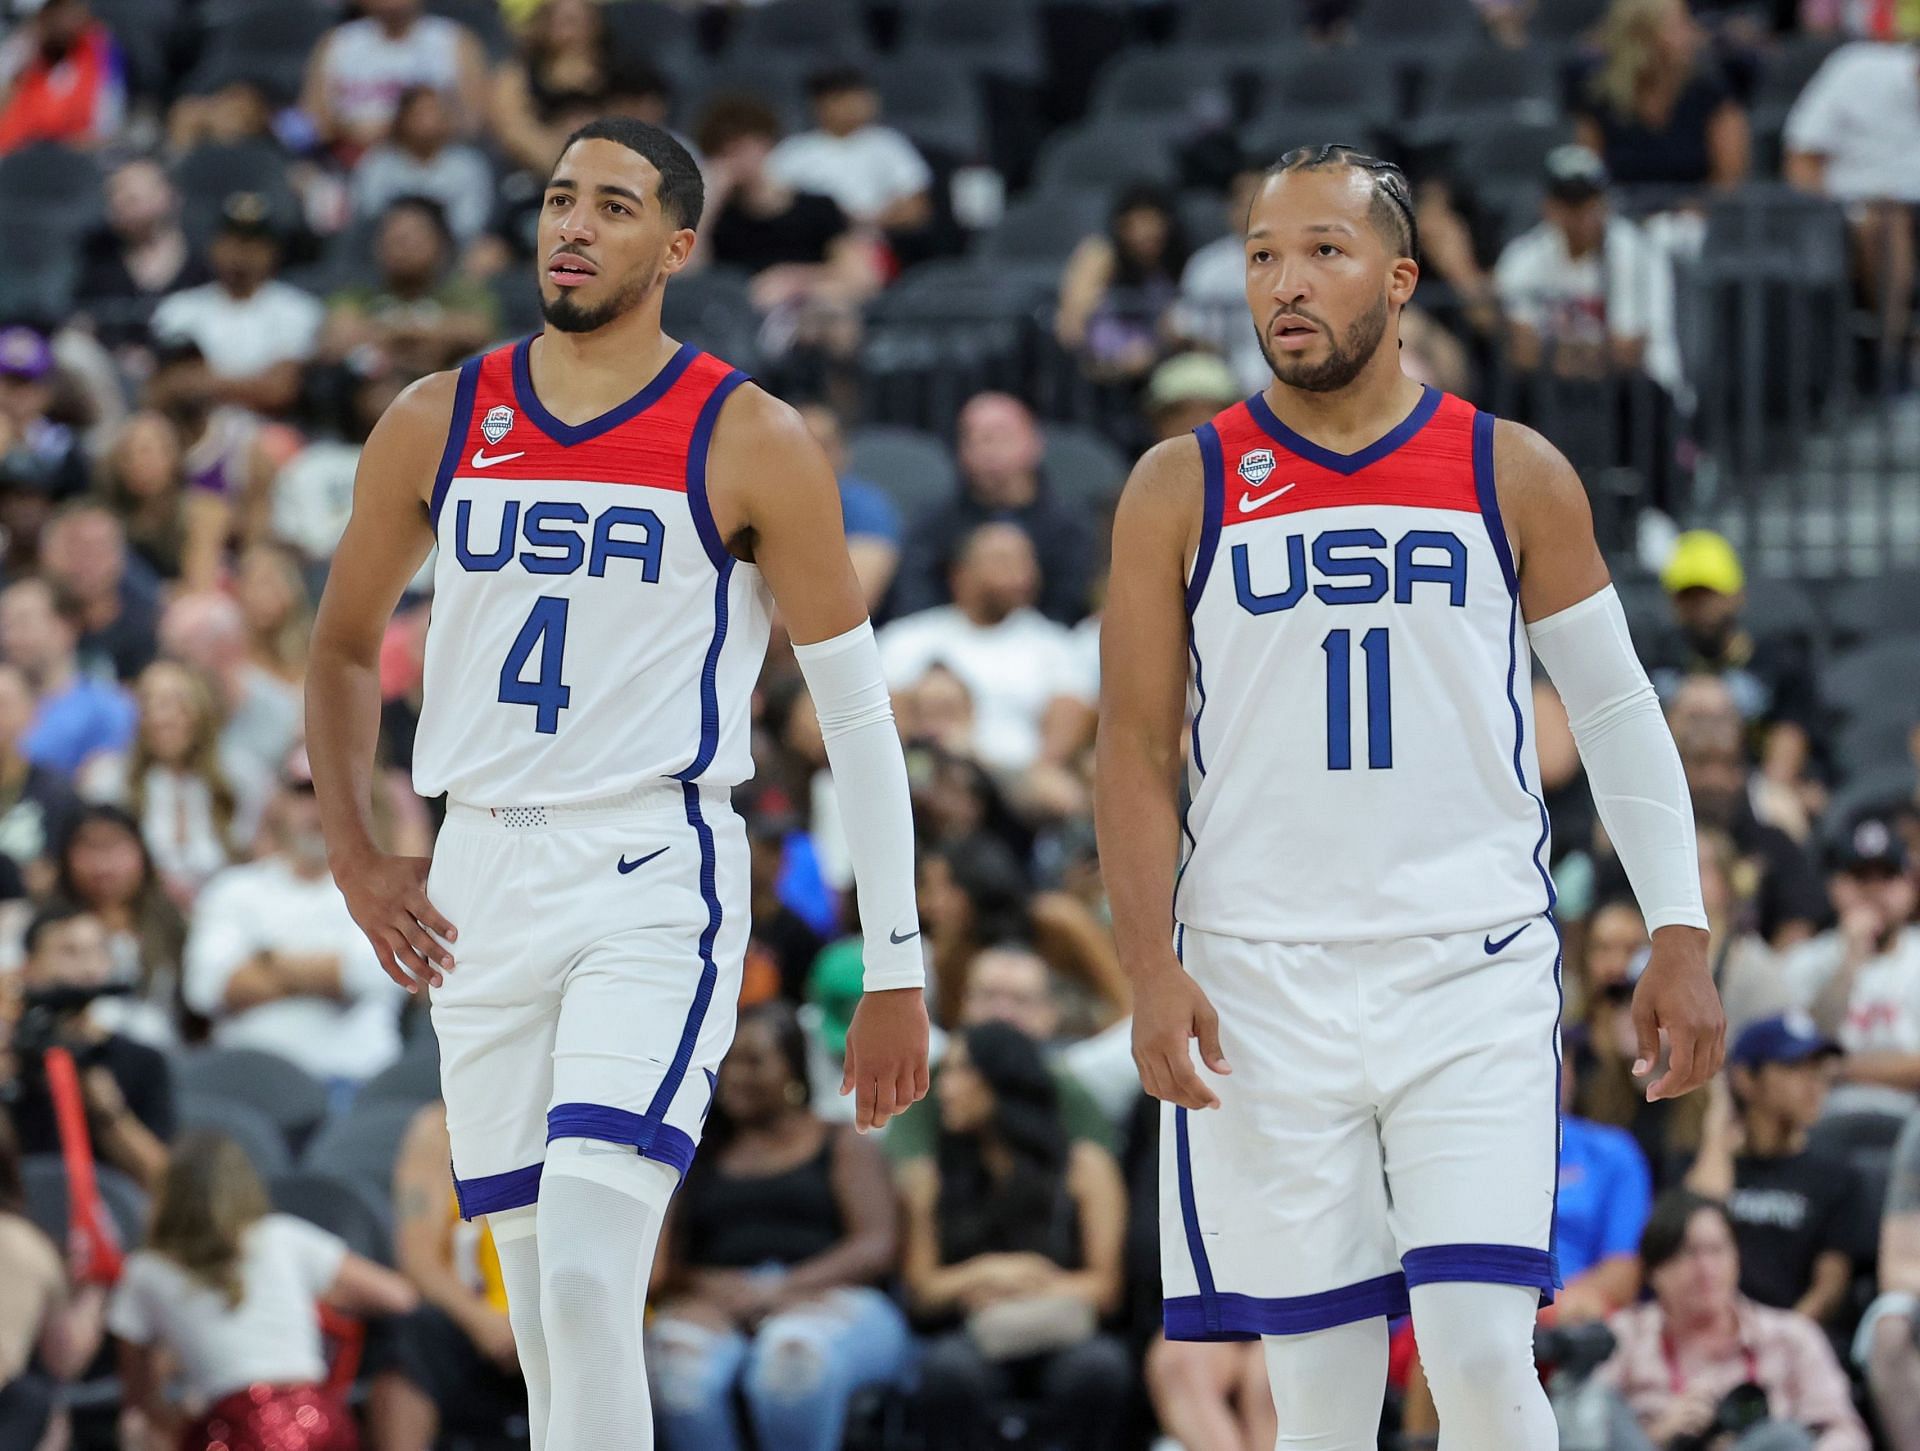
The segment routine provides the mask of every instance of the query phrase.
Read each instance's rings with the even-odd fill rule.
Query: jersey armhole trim
[[[749,380],[748,375],[736,368],[721,379],[701,406],[688,447],[686,474],[688,504],[701,542],[715,568],[724,573],[729,571],[734,561],[718,531],[711,510],[707,490],[707,469],[710,446],[721,408],[733,390]]]
[[[1480,511],[1510,594],[1517,598],[1519,591],[1517,570],[1499,504],[1495,475],[1494,454],[1495,414],[1476,410],[1472,426],[1472,460],[1476,493]]]
[[[445,495],[449,487],[471,428],[471,417],[483,356],[476,356],[464,361],[459,372],[448,434],[437,471],[429,505],[430,522],[436,534]]]
[[[1194,430],[1200,449],[1203,468],[1203,508],[1202,527],[1185,596],[1185,608],[1190,618],[1197,610],[1217,551],[1224,510],[1224,479],[1222,446],[1219,434],[1214,424],[1207,422]]]

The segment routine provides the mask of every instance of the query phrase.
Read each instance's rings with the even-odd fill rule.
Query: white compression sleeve
[[[1634,891],[1649,931],[1673,924],[1705,928],[1692,805],[1684,771],[1654,691],[1636,655],[1617,594],[1610,585],[1584,601],[1527,626],[1531,644],[1562,698],[1598,810]]]
[[[540,1269],[537,1250],[537,1206],[528,1205],[488,1214],[486,1220],[493,1239],[509,1304],[509,1318],[528,1397],[528,1420],[533,1451],[545,1451],[551,1391],[551,1377],[540,1306]]]
[[[864,620],[858,627],[825,641],[795,646],[795,655],[814,701],[841,810],[859,901],[864,937],[864,988],[868,991],[924,987],[925,973],[915,894],[915,848],[909,786],[903,754],[871,624]]]

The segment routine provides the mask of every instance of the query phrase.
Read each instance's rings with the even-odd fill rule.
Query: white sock
[[[537,1206],[528,1205],[485,1215],[494,1242],[509,1303],[509,1314],[519,1363],[526,1382],[532,1451],[544,1451],[551,1389],[550,1369],[540,1310],[540,1269],[537,1246]]]
[[[539,1196],[540,1308],[552,1369],[552,1392],[544,1451],[650,1451],[654,1444],[649,1393],[643,1351],[645,1299],[660,1229],[679,1175],[672,1167],[640,1157],[632,1147],[587,1139],[563,1138],[549,1143]]]
[[[1276,1451],[1375,1451],[1387,1378],[1388,1340],[1385,1320],[1377,1317],[1306,1334],[1263,1337],[1263,1346],[1279,1427]]]
[[[1442,1282],[1412,1287],[1410,1295],[1423,1366],[1440,1420],[1439,1451],[1555,1451],[1559,1443],[1555,1416],[1537,1373],[1533,1350],[1533,1332],[1540,1300],[1536,1288],[1473,1282]]]

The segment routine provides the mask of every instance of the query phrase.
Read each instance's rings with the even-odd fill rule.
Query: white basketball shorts
[[[720,1062],[732,1041],[748,925],[747,839],[725,791],[668,780],[642,786],[616,800],[561,807],[480,808],[452,802],[434,850],[427,896],[458,930],[454,968],[431,994],[459,1205],[466,1218],[535,1202],[547,1141],[582,1136],[633,1145],[643,1155],[687,1170],[711,1103]]]
[[[1214,1111],[1162,1107],[1161,1210],[1165,1329],[1173,1340],[1226,1340],[1309,1332],[1359,1320],[1408,1313],[1408,1286],[1437,1281],[1478,1281],[1538,1287],[1549,1300],[1559,1281],[1552,1240],[1559,1137],[1559,941],[1552,919],[1540,915],[1483,933],[1319,945],[1262,943],[1177,928],[1179,955],[1218,1013],[1229,1076],[1201,1072],[1222,1102]]]

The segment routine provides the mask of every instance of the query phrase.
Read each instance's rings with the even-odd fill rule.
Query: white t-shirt
[[[1241,237],[1228,235],[1207,244],[1191,255],[1182,274],[1173,320],[1182,335],[1206,343],[1227,357],[1241,386],[1250,394],[1264,388],[1272,379],[1248,307],[1245,290],[1245,248]]]
[[[271,279],[244,300],[235,298],[216,282],[170,294],[157,305],[150,329],[156,338],[186,338],[196,343],[216,376],[248,377],[284,361],[304,362],[313,355],[326,312],[321,302],[299,288]]]
[[[144,1250],[131,1255],[107,1305],[106,1326],[112,1334],[134,1345],[162,1344],[178,1361],[192,1405],[202,1408],[252,1384],[301,1385],[322,1383],[327,1371],[316,1305],[337,1277],[348,1250],[344,1242],[320,1228],[290,1216],[269,1213],[246,1231],[240,1269],[243,1300],[231,1308],[219,1292],[195,1279],[166,1257]]]
[[[1841,47],[1826,59],[1794,103],[1785,124],[1785,150],[1825,156],[1827,193],[1842,201],[1885,199],[1920,202],[1920,49],[1910,44],[1859,42]]]
[[[790,137],[777,145],[767,161],[771,176],[795,190],[829,196],[851,217],[868,220],[896,202],[929,189],[933,173],[910,141],[900,131],[874,124],[840,138],[818,130]]]
[[[1859,968],[1848,1000],[1847,1013],[1838,1035],[1842,1046],[1851,1054],[1876,1053],[1920,1054],[1920,929],[1907,928],[1895,940],[1890,950]]]
[[[1610,337],[1645,339],[1644,370],[1655,381],[1672,390],[1682,382],[1674,313],[1673,280],[1669,256],[1651,243],[1640,227],[1624,218],[1610,217],[1602,248],[1579,260],[1569,254],[1564,232],[1545,221],[1507,244],[1495,268],[1494,281],[1499,300],[1510,317],[1537,330],[1545,339],[1598,344]]]
[[[1040,755],[1042,717],[1052,701],[1063,696],[1091,703],[1097,698],[1097,681],[1088,681],[1084,655],[1076,647],[1071,631],[1031,609],[1019,609],[994,626],[975,625],[957,606],[943,606],[911,614],[884,627],[877,637],[882,667],[891,690],[911,688],[935,665],[944,665],[957,675],[973,697],[976,747],[987,765],[1017,771],[1031,766]]]
[[[348,125],[387,124],[393,117],[402,92],[420,84],[450,95],[458,88],[462,29],[456,22],[439,16],[421,15],[396,39],[372,19],[351,20],[335,28],[327,38],[324,65],[326,97],[339,119]]]
[[[297,877],[281,859],[269,858],[223,871],[210,879],[197,900],[185,949],[184,998],[190,1007],[213,1020],[213,1041],[223,1046],[245,1046],[276,1053],[321,1078],[366,1079],[395,1061],[401,1049],[398,1022],[402,989],[387,977],[369,943],[351,918],[344,898],[330,877],[308,880]],[[230,1014],[221,1004],[229,981],[238,969],[262,949],[301,953],[331,952],[340,957],[344,999],[290,996]]]

